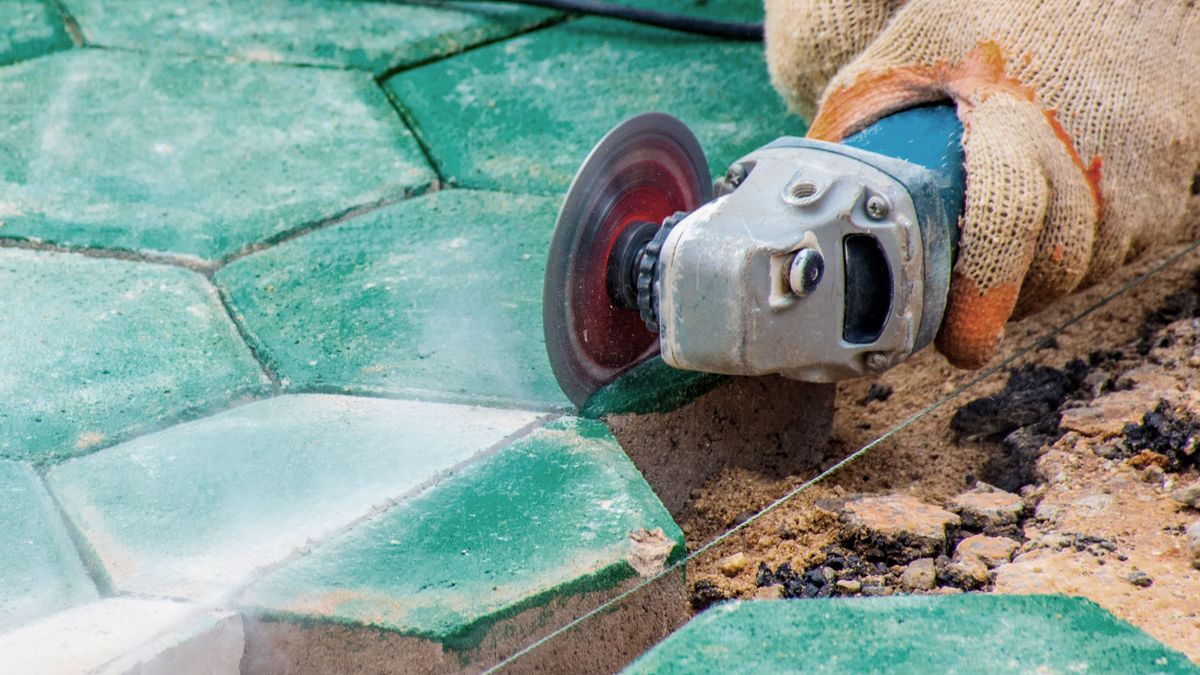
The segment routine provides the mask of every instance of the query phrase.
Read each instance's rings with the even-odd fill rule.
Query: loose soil
[[[912,592],[1060,592],[1089,597],[1200,663],[1200,569],[1194,568],[1184,531],[1200,514],[1171,499],[1171,490],[1198,481],[1196,442],[1200,420],[1200,255],[1195,252],[1067,329],[1053,339],[887,439],[854,462],[737,533],[696,560],[688,571],[693,610],[733,597],[811,597]],[[838,506],[860,496],[904,493],[939,508],[982,483],[1021,495],[1026,507],[1022,518],[999,533],[966,521],[952,530],[934,563],[937,581],[932,589],[913,591],[901,579],[912,557],[870,549],[853,537]],[[978,374],[956,370],[930,349],[876,380],[839,384],[832,438],[813,463],[828,467],[941,397],[950,394]],[[694,492],[681,520],[691,550],[741,522],[817,473],[780,478],[733,466]],[[1167,257],[1169,252],[1129,265],[1109,280],[1009,326],[998,359],[1016,353]],[[1013,560],[972,576],[953,564],[956,543],[980,533],[1008,537],[1018,546]]]

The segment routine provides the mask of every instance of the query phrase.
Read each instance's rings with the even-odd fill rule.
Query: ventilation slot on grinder
[[[878,340],[884,329],[892,305],[893,285],[890,271],[884,253],[875,237],[868,235],[850,235],[843,240],[844,260],[844,311],[843,340],[853,344],[870,344]]]

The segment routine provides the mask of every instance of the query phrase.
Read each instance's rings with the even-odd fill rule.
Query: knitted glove
[[[1195,238],[1200,222],[1200,9],[1188,0],[993,0],[913,0],[896,9],[872,38],[873,24],[858,18],[830,20],[827,25],[855,26],[850,43],[868,45],[837,72],[825,89],[808,135],[836,142],[888,114],[923,103],[953,99],[963,124],[967,179],[966,200],[947,310],[935,344],[955,366],[979,368],[994,354],[1009,316],[1036,311],[1052,300],[1105,276],[1133,255],[1153,245]],[[799,33],[768,28],[768,55],[775,83],[800,112],[826,68],[847,57],[825,30],[812,48],[814,68],[793,62],[810,51],[769,42],[793,40]],[[811,3],[768,2],[767,25],[791,26]],[[878,16],[894,3],[860,0],[842,4],[843,17]]]

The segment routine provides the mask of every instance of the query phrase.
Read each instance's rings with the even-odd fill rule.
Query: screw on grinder
[[[559,214],[545,276],[543,319],[548,351],[556,378],[571,400],[584,409],[598,393],[637,373],[677,370],[733,375],[779,374],[802,381],[826,383],[885,371],[931,343],[945,308],[964,186],[961,125],[951,105],[932,105],[895,113],[837,144],[792,137],[779,138],[736,161],[710,192],[708,166],[697,140],[682,122],[660,112],[637,116],[614,128],[593,150],[575,178]]]

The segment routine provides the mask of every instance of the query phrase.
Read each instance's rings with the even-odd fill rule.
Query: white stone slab
[[[256,570],[280,561],[312,541],[326,536],[398,498],[408,495],[538,419],[538,413],[457,405],[325,395],[293,395],[255,403],[134,440],[55,467],[46,480],[77,528],[83,533],[117,591],[214,601],[249,580]]]

